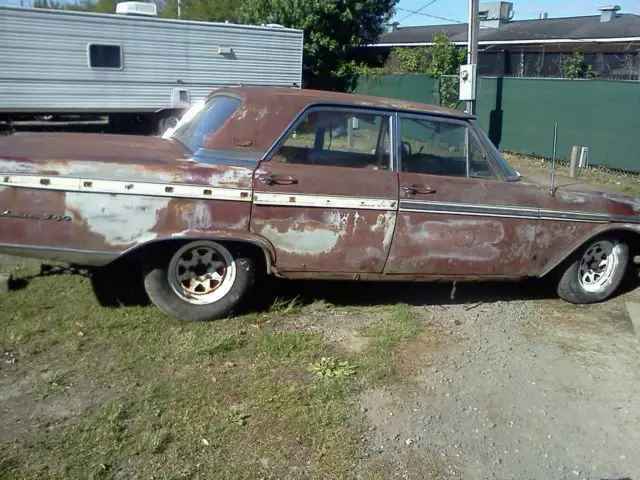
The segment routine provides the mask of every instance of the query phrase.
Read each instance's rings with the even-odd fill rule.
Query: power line
[[[417,10],[410,13],[398,21],[401,22],[407,19],[416,14],[418,14],[423,10],[430,6],[438,1],[439,0],[432,0]],[[403,9],[398,9],[401,10]]]
[[[412,14],[416,14],[436,19],[455,23],[460,24],[466,24],[467,22],[452,19],[429,14],[423,12],[410,10],[401,8],[400,7],[396,7],[396,9],[402,11],[407,12]]]

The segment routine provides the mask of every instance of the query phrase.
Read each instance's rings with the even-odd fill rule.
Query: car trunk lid
[[[170,164],[189,155],[188,150],[175,142],[155,137],[77,133],[48,133],[24,132],[0,138],[0,161],[19,162],[23,164],[37,164],[77,162],[101,162],[105,163],[147,165],[158,164]],[[5,171],[5,167],[0,163],[0,167]]]

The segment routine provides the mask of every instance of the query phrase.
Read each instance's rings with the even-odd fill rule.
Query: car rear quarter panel
[[[26,160],[18,161],[0,160],[0,244],[120,254],[148,242],[200,233],[209,236],[248,232],[251,203],[251,180],[253,168],[249,166],[200,165],[187,161],[177,161],[172,164],[138,164],[110,162],[56,161],[44,163]],[[195,198],[176,198],[174,191],[182,185],[188,185]],[[145,185],[148,190],[151,183],[153,194],[137,194],[136,189]],[[25,178],[33,188],[11,185]],[[62,190],[51,190],[52,185],[61,185]],[[38,185],[40,181],[49,182],[49,185]],[[224,198],[231,197],[236,199],[220,199],[220,192]]]

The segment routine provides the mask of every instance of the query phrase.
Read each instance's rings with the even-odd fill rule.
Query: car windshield
[[[241,104],[243,100],[227,95],[216,95],[205,101],[201,101],[192,106],[183,116],[177,126],[164,134],[162,138],[170,138],[177,141],[190,149],[192,153],[197,151],[205,142],[207,138],[214,134],[220,127],[236,110]]]
[[[488,136],[481,128],[477,128],[477,130],[481,136],[486,146],[490,152],[493,156],[496,162],[504,177],[509,181],[513,181],[520,180],[521,174],[511,166],[496,147]]]

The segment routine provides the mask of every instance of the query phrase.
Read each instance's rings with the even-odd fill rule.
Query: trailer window
[[[242,103],[240,99],[225,95],[218,95],[213,97],[189,120],[177,128],[171,136],[178,141],[194,152],[200,148],[205,143],[206,139],[213,135],[220,127],[235,111]]]
[[[89,44],[88,52],[89,58],[89,64],[91,68],[104,69],[122,69],[122,50],[119,45]]]

